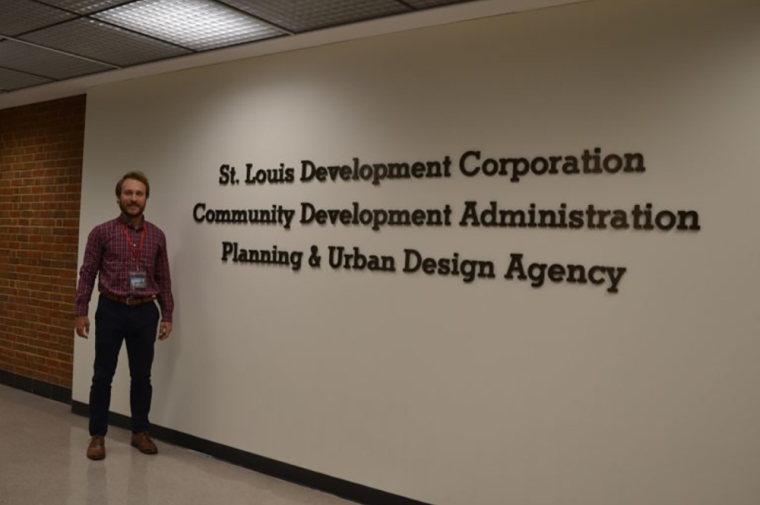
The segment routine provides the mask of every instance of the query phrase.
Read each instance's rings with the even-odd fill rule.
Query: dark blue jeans
[[[107,433],[111,394],[111,386],[123,340],[126,344],[131,379],[130,400],[132,419],[132,431],[136,433],[149,430],[149,414],[152,397],[151,372],[154,355],[154,349],[160,312],[154,303],[135,306],[129,306],[107,298],[101,295],[95,317],[95,346],[96,352],[93,377],[90,395],[90,417],[89,430],[91,436],[103,436]]]

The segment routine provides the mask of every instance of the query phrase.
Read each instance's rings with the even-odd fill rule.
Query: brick
[[[79,96],[4,110],[0,110],[0,302],[3,308],[0,318],[0,368],[28,377],[67,387],[71,386],[73,351],[72,327],[74,295],[77,275],[78,234],[85,110],[85,96]]]

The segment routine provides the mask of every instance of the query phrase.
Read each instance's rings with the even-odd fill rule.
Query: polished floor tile
[[[213,504],[236,505],[348,505],[352,503],[324,493],[305,488],[222,462],[198,453],[157,441],[161,453],[155,457],[141,454],[129,445],[130,432],[110,426],[106,442],[107,459],[97,462],[86,459],[85,452],[89,438],[86,419],[71,413],[68,405],[0,385],[0,505],[152,505],[204,505]]]

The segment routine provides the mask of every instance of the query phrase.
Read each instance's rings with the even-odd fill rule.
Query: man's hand
[[[162,341],[168,338],[172,331],[172,322],[161,321],[158,338],[161,342]]]
[[[88,316],[76,316],[75,319],[75,327],[76,333],[79,337],[88,338],[90,326],[90,322]]]

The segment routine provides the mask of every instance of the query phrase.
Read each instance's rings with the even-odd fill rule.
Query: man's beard
[[[133,206],[126,206],[119,201],[120,210],[127,216],[136,218],[141,216],[144,211],[144,207],[141,207],[138,203]],[[136,214],[132,212],[136,209],[140,210]]]

